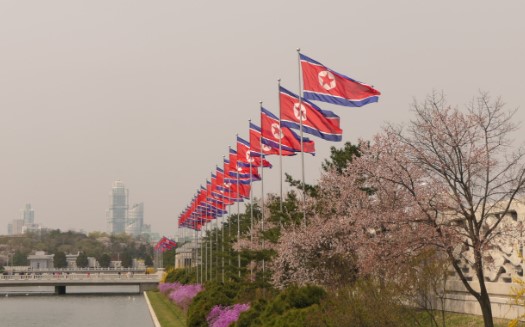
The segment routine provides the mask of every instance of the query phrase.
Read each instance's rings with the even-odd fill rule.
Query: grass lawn
[[[169,301],[165,295],[157,291],[148,291],[147,294],[151,304],[162,327],[186,327],[186,316],[184,312],[175,305]],[[448,312],[445,314],[446,324],[447,327],[483,327],[483,317],[479,316]],[[416,314],[422,326],[432,326],[427,314],[422,311],[420,311]],[[510,320],[498,319],[494,319],[495,327],[507,327]],[[440,313],[438,313],[438,323],[440,327],[442,324]],[[520,323],[519,326],[525,326],[525,323]]]
[[[157,291],[147,291],[147,295],[158,319],[162,327],[186,327],[186,317],[184,312],[175,305],[169,301],[167,297],[163,294]]]
[[[447,327],[484,327],[482,316],[464,314],[448,312],[445,315],[445,322]],[[494,323],[495,327],[507,327],[510,320],[494,318]],[[423,326],[432,326],[429,319],[423,318]],[[439,312],[437,317],[439,326],[443,325],[442,324],[440,313]],[[424,315],[424,312],[419,312],[418,315]],[[521,323],[520,322],[519,326],[525,326],[525,324]]]

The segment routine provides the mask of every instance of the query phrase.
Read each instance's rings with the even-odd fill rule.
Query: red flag
[[[259,156],[251,156],[251,144],[247,141],[237,136],[237,157],[238,161],[237,163],[238,167],[245,167],[254,166],[261,167],[261,158],[263,167],[267,167],[271,168],[272,167],[271,163],[264,159]]]
[[[303,132],[316,136],[329,141],[342,141],[342,131],[339,127],[339,117],[330,111],[320,109],[319,107],[305,99],[300,101],[298,96],[280,86],[281,120],[281,126],[285,126],[296,129],[300,129],[300,117],[302,117],[302,124]]]
[[[262,136],[260,127],[250,122],[250,145],[252,149],[252,156],[260,156],[261,150],[261,140]],[[262,143],[262,153],[265,155],[279,155],[279,150],[278,139],[275,147]],[[296,151],[292,151],[286,150],[281,146],[281,151],[283,156],[294,156],[296,153]]]
[[[301,152],[301,148],[300,139],[298,135],[286,126],[282,126],[279,133],[279,118],[269,111],[264,108],[261,108],[261,128],[263,141],[273,147],[279,147],[279,137],[281,140],[281,148],[290,151]],[[315,154],[315,145],[313,141],[303,137],[303,144],[304,152],[308,153]]]
[[[381,93],[371,86],[354,80],[344,75],[338,73],[330,69],[318,62],[300,53],[300,61],[302,70],[303,82],[304,98],[312,100],[317,100],[339,105],[354,107],[358,107],[378,101],[378,97]]]

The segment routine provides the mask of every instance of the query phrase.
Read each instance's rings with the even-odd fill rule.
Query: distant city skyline
[[[235,145],[235,135],[248,139],[248,119],[259,125],[259,101],[274,114],[278,113],[277,80],[294,93],[299,93],[297,47],[304,54],[349,77],[372,85],[382,93],[379,102],[360,108],[344,108],[328,104],[319,104],[322,109],[330,110],[341,117],[343,143],[326,142],[314,137],[316,156],[305,156],[306,183],[315,183],[321,174],[321,164],[329,155],[331,146],[341,147],[345,141],[369,140],[388,122],[398,124],[411,119],[411,102],[423,99],[434,90],[446,93],[450,105],[464,107],[481,90],[503,99],[509,109],[519,108],[514,119],[525,123],[525,92],[525,44],[523,40],[525,1],[384,1],[374,2],[289,0],[208,2],[188,1],[184,2],[28,0],[24,1],[2,1],[0,8],[0,104],[0,148],[2,152],[0,163],[0,233],[5,234],[7,224],[17,217],[25,203],[31,203],[39,223],[64,230],[106,231],[107,190],[114,180],[123,180],[132,190],[134,198],[144,202],[148,224],[164,235],[174,235],[177,230],[177,218],[231,146]],[[279,160],[275,156],[267,158],[275,167],[264,172],[264,191],[279,193]],[[283,159],[283,171],[300,179],[301,159],[297,157]],[[517,144],[525,141],[524,127],[515,136]],[[253,196],[261,197],[261,187],[255,186]]]
[[[20,209],[20,215],[18,219],[13,219],[7,226],[7,235],[16,235],[23,234],[27,232],[38,232],[42,228],[42,224],[35,224],[35,213],[30,203],[26,203],[24,208]]]
[[[123,181],[117,180],[113,182],[109,198],[109,207],[106,211],[105,217],[101,216],[100,219],[105,219],[106,223],[106,229],[96,230],[91,231],[107,232],[109,234],[125,233],[134,236],[145,234],[151,235],[152,232],[150,224],[144,224],[144,203],[140,202],[133,204],[130,208],[129,201],[129,190],[125,185]],[[10,221],[7,225],[7,235],[16,235],[25,233],[26,231],[37,232],[42,228],[57,229],[63,229],[57,226],[47,226],[35,223],[35,211],[31,204],[27,203],[23,208],[19,210],[19,217]],[[82,232],[88,232],[84,229],[68,228],[67,230],[72,230]]]
[[[129,202],[129,190],[125,185],[123,181],[118,180],[113,182],[112,189],[110,193],[110,205],[106,215],[107,219],[107,227],[106,231],[110,234],[115,234],[124,233],[135,236],[138,236],[144,233],[151,233],[151,227],[144,224],[144,202],[135,203],[130,209]]]

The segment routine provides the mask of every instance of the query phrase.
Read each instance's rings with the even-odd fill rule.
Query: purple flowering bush
[[[207,322],[210,327],[228,327],[232,323],[237,321],[241,313],[250,309],[250,304],[236,304],[228,307],[223,307],[219,305],[214,306],[207,316]]]
[[[175,283],[163,283],[159,284],[158,288],[161,293],[168,295],[174,290],[179,288],[179,287],[183,285],[177,282],[173,282]]]
[[[202,284],[188,284],[186,285],[176,282],[173,283],[161,283],[158,288],[160,292],[167,295],[169,299],[181,308],[186,311],[188,308],[192,300],[197,294],[203,290]]]
[[[204,289],[201,284],[189,284],[187,285],[181,285],[178,287],[173,289],[169,295],[169,299],[171,300],[184,310],[186,311],[191,303],[192,299],[200,292]]]

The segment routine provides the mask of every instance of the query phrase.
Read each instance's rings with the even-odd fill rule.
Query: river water
[[[0,326],[17,327],[28,327],[32,326],[45,327],[68,327],[72,326],[79,327],[104,327],[108,326],[115,327],[123,326],[128,327],[151,327],[153,323],[143,294],[134,294],[130,295],[80,295],[12,296],[0,297]]]

